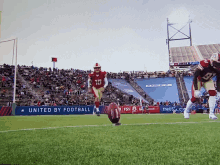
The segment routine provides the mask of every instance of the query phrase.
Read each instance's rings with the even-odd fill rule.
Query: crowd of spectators
[[[87,71],[77,70],[71,69],[67,70],[61,69],[62,70],[56,69],[39,68],[35,67],[19,66],[19,72],[24,79],[30,83],[33,87],[34,90],[36,90],[39,96],[39,99],[34,101],[29,104],[32,105],[46,105],[50,106],[63,105],[88,105],[92,104],[93,100],[89,96],[86,91],[86,87]]]
[[[117,79],[129,79],[134,80],[136,78],[157,78],[170,77],[174,77],[178,74],[182,74],[184,76],[193,76],[193,72],[194,72],[193,70],[183,71],[185,70],[179,71],[172,70],[171,72],[170,70],[166,72],[160,71],[151,72],[139,71],[128,72],[112,73],[108,73],[108,78]]]
[[[32,99],[33,101],[28,102],[28,105],[35,105],[33,106],[39,105],[43,106],[44,105],[50,106],[63,105],[93,105],[94,98],[92,94],[87,93],[87,81],[88,75],[92,71],[86,71],[74,69],[64,70],[55,69],[39,68],[23,66],[18,66],[18,71],[21,76],[32,86],[34,90],[36,90],[39,96],[39,99]],[[101,105],[107,105],[111,102],[114,101],[121,105],[126,104],[139,104],[138,100],[134,98],[130,99],[130,97],[128,94],[121,91],[109,84],[109,85],[104,92],[103,97],[101,100]]]
[[[34,106],[45,105],[49,106],[64,105],[93,105],[94,98],[92,94],[87,93],[87,82],[88,74],[92,72],[91,70],[86,71],[82,70],[74,69],[54,69],[48,68],[29,66],[18,66],[18,74],[28,83],[26,84],[22,83],[18,76],[16,84],[16,101],[17,105]],[[108,78],[121,78],[125,79],[130,82],[133,87],[146,99],[149,96],[141,89],[137,87],[139,87],[133,80],[136,78],[166,77],[173,77],[177,74],[183,74],[186,76],[190,76],[193,74],[190,72],[181,72],[170,71],[166,72],[139,72],[107,73]],[[113,87],[110,82],[109,84],[105,91],[104,90],[103,98],[101,101],[101,105],[107,105],[112,101],[116,102],[120,105],[140,105],[140,100],[135,98],[127,93],[123,92],[117,88]],[[10,96],[6,99],[10,100],[7,102],[12,102],[13,92],[14,66],[5,64],[0,68],[1,84],[2,89],[1,93],[1,97]],[[159,104],[152,99],[149,103],[142,102],[142,105],[150,106]],[[158,103],[161,104],[166,104],[164,103]],[[172,103],[175,104],[180,104],[178,103]]]
[[[13,99],[14,81],[14,66],[12,66],[4,64],[0,69],[0,76],[1,84],[0,82],[1,94],[1,98],[0,102],[1,104],[5,104],[8,106],[10,106],[12,103]],[[25,84],[23,84],[18,78],[16,81],[16,96],[15,96],[17,101],[28,99],[32,99],[35,97],[31,94],[30,90],[27,89]]]

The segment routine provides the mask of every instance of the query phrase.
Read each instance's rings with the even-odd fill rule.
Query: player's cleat
[[[185,111],[187,110],[184,110],[184,117],[185,119],[189,119],[190,114]]]
[[[115,126],[117,126],[121,125],[121,123],[115,123]]]
[[[100,111],[97,111],[96,115],[97,113],[97,116],[100,116]]]
[[[215,120],[218,119],[214,114],[209,114],[209,119]]]

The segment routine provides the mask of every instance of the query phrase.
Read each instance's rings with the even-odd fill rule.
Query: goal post
[[[15,112],[16,104],[15,100],[16,92],[16,83],[17,77],[16,79],[17,71],[17,46],[18,38],[14,39],[12,39],[4,41],[0,41],[0,44],[6,42],[14,41],[13,47],[13,51],[12,64],[13,66],[14,53],[15,55],[15,61],[14,76],[14,83],[13,96],[12,111],[12,115],[15,116]],[[15,52],[15,47],[16,49],[16,55]]]

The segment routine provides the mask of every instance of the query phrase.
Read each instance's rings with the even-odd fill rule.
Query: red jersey
[[[93,73],[89,74],[89,77],[91,80],[92,87],[94,87],[98,89],[99,88],[104,87],[105,83],[104,80],[106,76],[106,72],[104,72],[100,71],[99,73],[91,72]]]
[[[210,60],[205,59],[205,60],[200,61],[200,63],[197,68],[194,74],[194,77],[193,82],[195,90],[198,90],[198,86],[197,83],[199,79],[202,82],[206,82],[210,80],[216,75],[216,71],[211,65]]]
[[[207,59],[200,61],[200,64],[199,64],[197,69],[199,70],[198,79],[203,82],[206,82],[213,78],[216,74],[216,70],[211,66],[210,60],[205,60]]]

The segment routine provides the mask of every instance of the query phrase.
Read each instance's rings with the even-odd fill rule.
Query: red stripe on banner
[[[0,116],[6,116],[11,115],[12,109],[11,107],[5,107],[3,106],[0,110]]]
[[[158,106],[149,106],[148,109],[144,108],[144,110],[142,106],[130,106],[124,105],[126,106],[119,106],[119,108],[121,112],[121,114],[135,114],[150,113],[160,113],[160,107]],[[110,110],[108,114],[108,112],[109,108],[109,106],[106,106],[105,111],[104,109],[104,113],[105,113],[109,115],[110,117],[112,112],[113,114],[111,115],[115,116],[116,115],[115,111],[110,112]]]
[[[124,105],[126,106],[120,106],[121,110],[121,114],[131,114],[132,112],[132,106],[128,106]]]
[[[147,113],[160,113],[160,107],[158,106],[149,106],[147,110]]]
[[[158,106],[149,106],[148,109],[143,110],[142,107],[143,106],[122,106],[120,107],[121,111],[121,114],[133,114],[148,113],[160,113],[160,107]]]
[[[9,116],[11,116],[12,108],[10,107],[6,107],[8,108],[7,113],[6,115]]]

